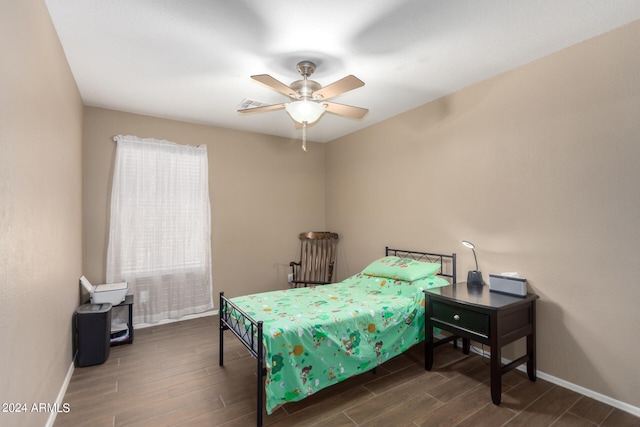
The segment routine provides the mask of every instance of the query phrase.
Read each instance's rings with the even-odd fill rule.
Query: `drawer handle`
[[[460,316],[457,314],[453,316],[454,320],[458,321],[459,319],[460,321]]]

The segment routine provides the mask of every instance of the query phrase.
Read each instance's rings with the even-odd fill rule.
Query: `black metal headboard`
[[[396,256],[411,259],[418,261],[437,263],[441,264],[441,271],[437,274],[450,280],[453,285],[457,282],[456,271],[456,253],[448,254],[442,254],[396,249],[385,247],[385,256]]]

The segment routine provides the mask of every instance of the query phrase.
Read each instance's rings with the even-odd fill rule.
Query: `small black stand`
[[[129,333],[129,338],[125,340],[121,341],[111,342],[111,346],[115,346],[125,344],[132,344],[134,337],[134,329],[132,321],[132,309],[134,301],[134,295],[127,295],[124,301],[117,305],[113,306],[112,310],[113,309],[124,306],[128,306],[128,318],[127,325]]]

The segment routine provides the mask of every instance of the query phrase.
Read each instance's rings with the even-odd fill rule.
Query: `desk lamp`
[[[477,256],[476,258],[475,248],[474,244],[468,241],[464,240],[463,239],[462,244],[473,251],[476,269],[468,272],[467,281],[468,285],[476,286],[480,286],[484,285],[482,277],[482,273],[478,269]]]

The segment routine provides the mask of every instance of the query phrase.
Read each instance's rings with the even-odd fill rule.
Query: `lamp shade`
[[[462,243],[465,247],[472,249],[475,249],[475,245],[469,241],[463,240]]]
[[[298,101],[295,101],[285,104],[285,108],[287,112],[292,118],[294,120],[299,123],[313,123],[319,119],[325,111],[325,106],[317,102],[306,100],[302,100]]]

